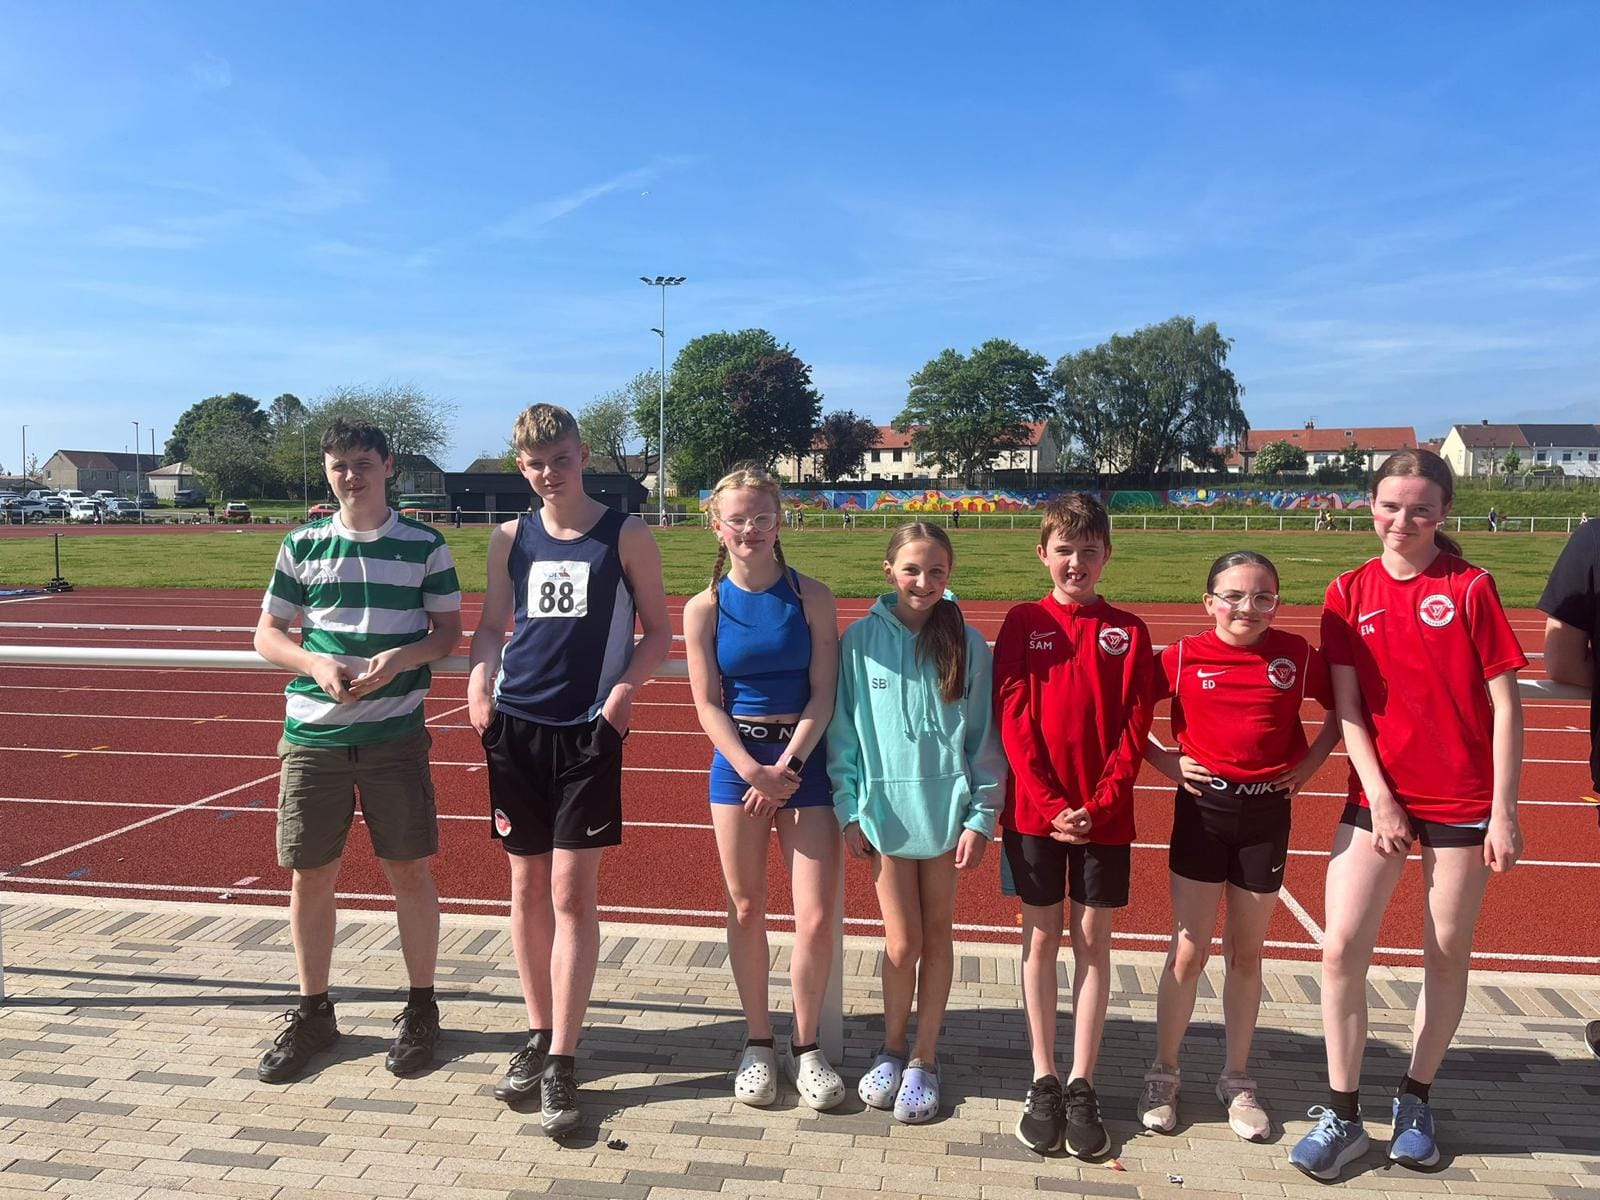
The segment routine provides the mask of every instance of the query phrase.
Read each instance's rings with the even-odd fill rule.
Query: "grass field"
[[[1286,603],[1318,603],[1331,577],[1370,558],[1379,549],[1372,533],[1252,532],[1245,533],[1159,532],[1118,534],[1102,588],[1107,597],[1129,601],[1196,601],[1210,562],[1221,553],[1245,547],[1267,554],[1279,568]],[[262,588],[270,573],[281,534],[270,530],[100,535],[68,529],[62,539],[62,575],[79,586]],[[953,590],[972,599],[1018,599],[1043,594],[1047,579],[1035,556],[1033,532],[965,529],[951,533],[958,554]],[[790,532],[783,542],[791,565],[826,582],[840,596],[872,596],[882,590],[881,556],[887,540],[880,529]],[[1468,558],[1492,570],[1506,604],[1534,606],[1566,538],[1559,535],[1467,534],[1461,538]],[[710,532],[696,528],[660,532],[667,592],[682,595],[704,587],[715,551]],[[0,533],[0,586],[39,586],[54,574],[51,538],[6,538]],[[487,529],[444,529],[466,590],[483,590]]]

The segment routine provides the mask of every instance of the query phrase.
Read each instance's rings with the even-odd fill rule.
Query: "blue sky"
[[[938,351],[1005,335],[1053,358],[1180,312],[1220,323],[1253,425],[1414,423],[1424,436],[1482,417],[1600,418],[1600,5],[1565,5],[857,5],[11,4],[0,12],[0,465],[16,467],[23,421],[33,450],[125,447],[135,418],[164,439],[182,408],[215,391],[315,397],[342,383],[409,381],[459,404],[459,430],[447,466],[503,444],[516,409],[539,399],[580,406],[657,362],[657,297],[638,275],[687,275],[669,299],[669,354],[696,332],[764,325],[811,363],[826,403],[889,421],[902,405],[907,377]]]

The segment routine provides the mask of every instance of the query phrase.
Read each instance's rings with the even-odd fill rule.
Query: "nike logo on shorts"
[[[607,822],[598,827],[586,829],[586,836],[592,838],[608,828],[611,822]]]
[[[1284,869],[1284,864],[1278,864],[1277,866],[1273,867],[1271,873],[1281,873]]]

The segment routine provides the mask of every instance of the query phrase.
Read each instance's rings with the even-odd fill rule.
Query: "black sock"
[[[1343,1092],[1330,1089],[1328,1106],[1340,1120],[1349,1121],[1358,1120],[1360,1116],[1359,1089],[1347,1092]]]
[[[551,1054],[547,1055],[545,1071],[548,1073],[557,1068],[564,1068],[569,1074],[575,1070],[575,1055],[557,1055]]]
[[[1424,1103],[1428,1103],[1431,1085],[1418,1082],[1407,1073],[1403,1078],[1398,1094],[1411,1094]]]
[[[436,1005],[435,988],[431,985],[427,987],[410,987],[407,1002],[407,1007],[425,1007],[431,1005]]]
[[[796,1058],[804,1054],[812,1052],[818,1049],[818,1043],[814,1042],[807,1044],[792,1043],[790,1048],[792,1056]]]
[[[298,1010],[301,1014],[309,1016],[316,1015],[325,1015],[333,1010],[328,991],[314,995],[301,995],[299,999]]]
[[[747,1044],[750,1046],[773,1048],[775,1044],[774,1038],[770,1036],[763,1038],[747,1038]]]

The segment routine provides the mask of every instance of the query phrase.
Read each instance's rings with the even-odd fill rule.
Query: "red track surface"
[[[282,717],[281,678],[268,672],[110,670],[98,668],[0,667],[0,889],[172,899],[283,898],[290,879],[275,863],[273,833],[277,767],[274,748]],[[1586,773],[1587,723],[1583,704],[1542,702],[1528,705],[1523,819],[1528,860],[1508,877],[1492,880],[1475,944],[1481,965],[1589,972],[1600,966],[1589,934],[1600,922],[1600,843]],[[607,858],[601,880],[601,902],[615,919],[720,925],[725,900],[706,810],[704,774],[710,755],[682,680],[657,680],[641,694],[627,751],[626,842]],[[0,601],[0,644],[247,648],[258,601],[256,593],[95,589],[64,596]],[[481,750],[465,719],[463,676],[437,676],[428,705],[443,841],[434,869],[448,910],[505,911],[504,857],[488,836]],[[1269,935],[1276,955],[1315,958],[1322,919],[1325,858],[1344,793],[1345,759],[1335,757],[1299,800],[1285,895]],[[1117,917],[1118,945],[1151,950],[1164,945],[1169,920],[1165,844],[1170,827],[1172,786],[1147,766],[1141,777],[1132,905]],[[1003,940],[1016,936],[1017,904],[999,894],[996,853],[962,887],[958,913],[962,937]],[[1420,877],[1413,865],[1390,907],[1381,936],[1385,962],[1417,963],[1421,932]],[[358,828],[339,885],[347,905],[387,908],[384,884]],[[847,870],[847,932],[877,933],[877,906],[865,869],[851,862]],[[1189,605],[1140,605],[1158,643],[1201,627],[1205,616]],[[780,861],[773,853],[770,905],[779,928],[792,907]],[[969,620],[992,639],[1008,604],[964,604]],[[1511,616],[1526,649],[1540,648],[1541,614],[1520,610]],[[1317,610],[1293,607],[1280,614],[1279,625],[1315,637]],[[189,626],[174,630],[83,629],[96,624]],[[862,615],[866,601],[841,601],[842,623]],[[475,626],[478,597],[468,597],[466,628]]]

